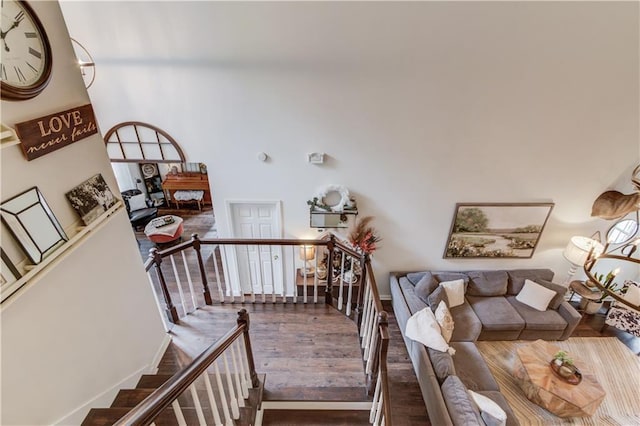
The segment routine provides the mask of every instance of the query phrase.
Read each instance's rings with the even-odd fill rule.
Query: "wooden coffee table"
[[[513,373],[518,382],[528,399],[560,417],[581,417],[593,415],[605,397],[605,391],[590,371],[587,365],[574,354],[569,354],[582,374],[582,381],[577,385],[570,384],[555,375],[552,371],[549,364],[554,355],[561,349],[543,340],[539,340],[518,347],[514,358]]]

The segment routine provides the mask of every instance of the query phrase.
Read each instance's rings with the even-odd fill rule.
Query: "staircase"
[[[82,423],[82,426],[105,426],[114,425],[123,417],[160,387],[171,379],[173,375],[143,375],[137,384],[135,389],[126,389],[120,390],[109,408],[92,408]],[[265,378],[263,374],[259,378],[261,385],[258,389],[249,389],[248,398],[244,399],[244,406],[239,408],[239,419],[235,421],[235,425],[242,426],[254,425],[257,413],[262,401],[263,386]],[[184,395],[178,398],[182,414],[187,425],[194,425],[199,424],[199,420],[196,405],[191,395]],[[154,421],[156,426],[168,426],[179,425],[175,410],[170,405]],[[213,420],[214,418],[211,408],[200,406],[205,419]],[[197,391],[201,401],[206,398],[206,389],[202,385]],[[211,375],[209,380],[214,381]]]

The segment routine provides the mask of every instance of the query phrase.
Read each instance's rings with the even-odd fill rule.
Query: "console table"
[[[162,187],[166,198],[176,202],[176,199],[174,195],[176,191],[205,191],[201,202],[205,205],[212,205],[212,201],[208,179],[208,175],[199,173],[179,173],[174,175],[168,174],[162,183]],[[176,203],[176,209],[180,206]]]

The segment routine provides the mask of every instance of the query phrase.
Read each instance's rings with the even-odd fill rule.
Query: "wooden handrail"
[[[379,360],[379,371],[381,383],[381,389],[383,400],[383,411],[385,422],[385,426],[392,426],[391,409],[391,402],[389,386],[387,363],[388,348],[390,339],[388,327],[388,316],[385,311],[381,311],[379,315],[378,321],[380,337]]]
[[[247,311],[243,309],[238,313],[239,317],[238,324],[223,336],[220,340],[213,344],[181,371],[175,375],[156,390],[117,422],[114,424],[119,426],[140,425],[148,425],[166,408],[184,392],[188,389],[195,380],[203,374],[212,363],[239,337],[248,335],[249,320]],[[257,375],[251,354],[250,370],[253,386],[256,386]],[[246,352],[250,351],[249,345]]]

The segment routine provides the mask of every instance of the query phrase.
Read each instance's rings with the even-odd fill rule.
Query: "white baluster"
[[[194,402],[194,407],[195,407],[199,423],[202,426],[206,426],[206,422],[200,401],[194,384],[192,383],[190,387],[189,388],[192,398]]]
[[[340,252],[342,253],[341,258],[341,268],[339,278],[340,276],[340,283],[338,301],[338,310],[342,312],[343,298],[344,276],[344,266],[346,254],[344,252]]]
[[[249,255],[250,251],[248,245],[246,245],[247,257],[246,255],[247,263],[247,268],[249,284],[251,291],[250,293],[251,297],[251,303],[255,303],[256,300],[254,290],[252,275],[251,264],[250,266]],[[242,289],[242,284],[241,286],[241,290],[244,294],[244,292]]]
[[[223,426],[220,416],[217,404],[208,374],[206,372],[203,375],[206,389],[210,405],[211,406],[215,424],[217,426]]]
[[[184,250],[181,253],[186,274],[190,291],[193,308],[194,311],[198,308],[195,297],[195,291],[193,285],[193,284]]]
[[[160,300],[154,286],[153,280],[150,272],[148,270],[147,275],[148,279],[151,286],[152,292],[153,295],[161,317],[165,331],[168,332],[171,330],[168,321],[164,312],[163,311]]]
[[[228,250],[228,245],[224,245],[220,247],[224,250],[221,250],[221,254],[223,258],[224,263],[223,274],[225,282],[227,294],[230,295],[231,303],[235,303],[235,298],[230,275],[229,261]],[[240,294],[241,302],[244,302],[244,294],[240,284]]]
[[[257,273],[256,271],[258,281],[259,281],[262,299],[262,304],[266,303],[266,297],[264,283],[264,275],[262,262],[261,257],[261,246],[257,244],[256,248],[258,257],[258,268]]]
[[[230,370],[226,354],[226,351],[221,354],[221,356],[225,369],[227,385],[229,392],[229,398],[233,416],[234,420],[239,418],[239,406],[238,401],[236,397],[236,393],[234,388]]]
[[[369,308],[369,292],[364,289],[363,302],[363,306],[362,321],[360,325],[360,328],[359,333],[360,337],[363,337],[365,333],[367,320],[368,320]]]
[[[319,283],[317,271],[318,271],[318,258],[319,252],[318,247],[321,247],[319,246],[315,246],[314,267],[314,304],[318,304],[318,289]]]
[[[368,357],[365,370],[367,374],[368,374],[372,373],[373,361],[374,358],[377,350],[378,339],[378,335],[377,331],[374,330],[373,334],[372,332],[372,336],[371,343],[369,349]]]
[[[272,303],[276,303],[275,283],[274,268],[274,258],[272,250],[273,245],[268,245],[269,249],[270,267],[270,271],[272,287]],[[283,289],[284,287],[284,282],[283,284]]]
[[[293,303],[296,304],[297,302],[298,292],[297,277],[297,273],[295,263],[295,247],[291,245],[292,270],[293,268]]]
[[[373,424],[377,424],[376,421],[377,416],[378,418],[378,401],[380,396],[381,384],[379,378],[376,382],[372,404],[370,413],[370,417],[369,421]]]
[[[236,388],[238,404],[241,408],[245,406],[244,399],[249,396],[249,393],[244,391],[242,385],[240,378],[240,371],[238,368],[238,362],[236,359],[236,351],[234,350],[235,342],[229,346],[229,351],[231,358],[231,364],[233,367],[233,376],[236,380]]]
[[[225,298],[221,283],[220,275],[219,270],[216,254],[216,250],[214,246],[214,248],[212,251],[212,261],[213,261],[216,278],[217,286],[219,294],[220,302],[223,303],[225,302]],[[216,246],[220,252],[221,250],[221,246]]]
[[[177,287],[179,292],[179,295],[183,309],[185,315],[189,314],[188,313],[180,278],[177,269],[174,257],[173,255],[169,255],[170,258],[176,282]]]
[[[179,426],[187,426],[187,424],[177,399],[172,402],[172,407],[177,421]]]
[[[366,350],[367,345],[369,341],[370,334],[371,328],[371,324],[373,317],[373,299],[369,298],[367,305],[367,310],[366,308],[367,315],[365,319],[364,332],[362,339],[362,348]]]
[[[233,421],[229,412],[229,408],[221,378],[218,366],[218,361],[213,363],[214,367],[214,374],[216,381],[220,397],[225,418],[225,426],[233,426]]]
[[[246,356],[246,352],[244,350],[244,339],[241,337],[236,340],[235,344],[237,345],[236,349],[238,354],[240,366],[242,374],[242,380],[243,396],[248,399],[248,391],[252,386],[250,378],[250,373]]]
[[[348,288],[348,292],[346,308],[346,313],[345,311],[346,316],[350,316],[351,312],[352,299],[353,287],[355,280],[355,275],[353,266],[354,264],[354,260],[353,256],[351,256],[350,267],[351,274],[350,275],[350,282],[348,283],[349,287]]]

